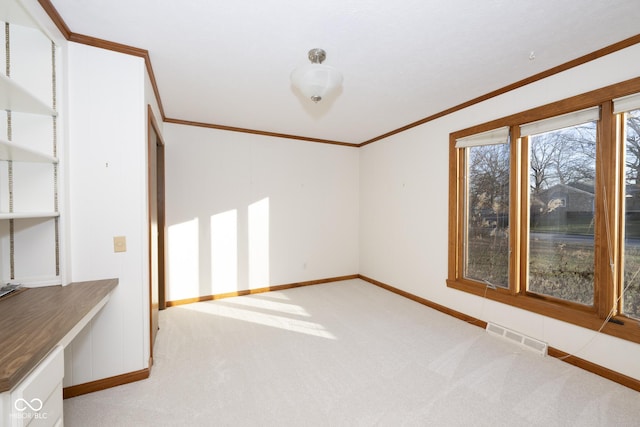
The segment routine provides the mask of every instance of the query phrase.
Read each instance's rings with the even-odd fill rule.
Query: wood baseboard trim
[[[595,374],[625,386],[634,390],[640,392],[640,381],[628,376],[581,358],[569,354],[553,347],[548,347],[548,355],[559,359],[565,362]]]
[[[357,273],[352,275],[349,275],[301,282],[292,283],[252,289],[219,294],[202,296],[180,300],[166,301],[166,307],[170,307],[194,303],[199,302],[216,300],[233,297],[240,296],[263,293],[272,291],[276,291],[300,287],[327,283],[348,280],[356,279],[360,277]]]
[[[150,372],[150,368],[146,368],[141,370],[98,380],[73,386],[65,387],[63,390],[63,398],[66,399],[118,386],[149,378]]]
[[[457,318],[466,322],[473,324],[482,328],[486,328],[487,323],[473,317],[457,311],[423,298],[376,280],[359,274],[358,278],[394,293],[429,307],[441,312]]]
[[[559,359],[565,362],[632,389],[640,392],[640,380],[636,379],[581,358],[571,355],[553,347],[548,347],[548,355]],[[359,274],[358,278],[409,299],[479,327],[486,328],[487,323],[481,320],[441,305],[384,283]]]

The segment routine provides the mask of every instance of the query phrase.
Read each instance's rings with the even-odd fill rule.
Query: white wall
[[[486,321],[493,321],[547,342],[552,346],[635,378],[640,380],[640,345],[618,339],[525,311],[477,297],[446,287],[448,230],[448,155],[449,133],[605,86],[640,76],[640,44],[529,85],[364,147],[360,151],[360,273],[438,303]]]
[[[65,351],[65,387],[147,368],[149,355],[148,306],[148,261],[146,175],[146,132],[147,126],[144,59],[73,43],[69,43],[67,58],[67,87],[68,121],[67,167],[68,177],[67,212],[69,228],[67,237],[70,259],[70,282],[118,277],[119,283],[107,305],[77,337]],[[112,236],[127,236],[127,253],[114,253]]]
[[[165,124],[164,133],[166,144],[166,197],[169,253],[167,301],[354,274],[358,273],[358,224],[359,156],[357,148],[307,142],[174,124]]]

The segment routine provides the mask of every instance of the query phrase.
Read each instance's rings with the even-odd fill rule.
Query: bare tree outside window
[[[594,246],[595,190],[596,121],[566,128],[530,137],[529,169],[530,179],[529,207],[530,211],[528,291],[591,306],[594,301]]]
[[[509,144],[500,144],[472,147],[468,149],[468,161],[466,207],[466,215],[464,276],[468,278],[478,280],[494,286],[508,288],[509,278],[509,203],[510,149]]]
[[[624,274],[622,309],[623,313],[631,317],[640,318],[640,110],[635,110],[626,114],[625,131],[626,138],[625,147],[625,218]]]

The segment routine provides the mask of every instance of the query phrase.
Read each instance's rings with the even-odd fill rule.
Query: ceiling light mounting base
[[[326,53],[323,49],[317,48],[313,48],[315,49],[311,49],[308,53],[308,57],[311,62],[312,63],[316,63],[321,64],[326,58]]]

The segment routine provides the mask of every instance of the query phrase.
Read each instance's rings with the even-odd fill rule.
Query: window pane
[[[528,291],[592,306],[594,295],[594,246],[596,121],[566,128],[530,137],[529,169],[530,179],[529,207],[530,211],[529,238],[529,266]]]
[[[509,188],[510,166],[509,144],[499,144],[466,148],[468,162],[467,175],[467,188],[465,212],[465,251],[463,259],[464,277],[489,283],[499,287],[507,288],[509,280],[509,235],[508,231],[509,219]]]
[[[622,313],[640,319],[640,110],[636,110],[626,114],[625,173],[625,212],[624,281],[624,288],[622,304]]]

